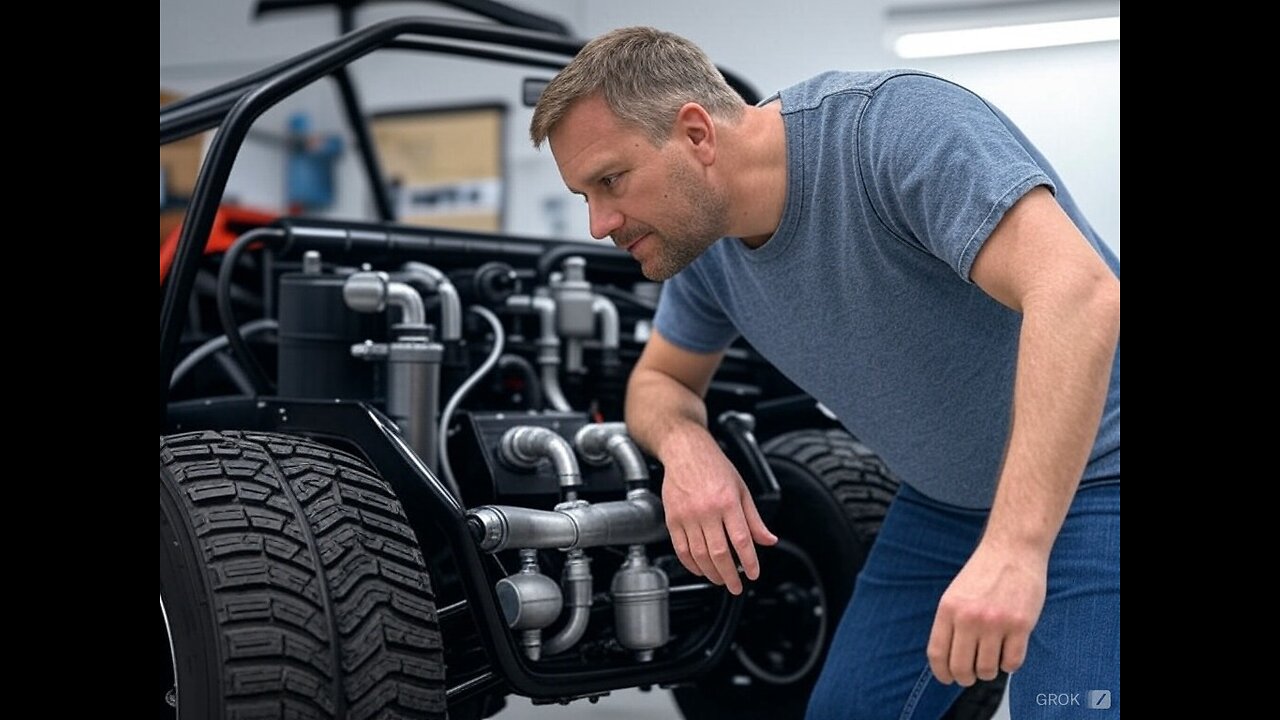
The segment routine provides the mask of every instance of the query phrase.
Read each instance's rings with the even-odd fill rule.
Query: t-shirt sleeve
[[[895,235],[945,261],[968,282],[975,256],[1008,209],[1033,188],[1042,184],[1057,193],[1049,174],[1031,156],[1004,120],[976,94],[947,81],[925,75],[903,75],[891,78],[874,91],[859,126],[860,162],[869,198],[882,223]]]
[[[656,328],[665,339],[686,350],[699,353],[718,352],[728,347],[738,336],[738,332],[693,266],[688,266],[663,284],[654,321]]]

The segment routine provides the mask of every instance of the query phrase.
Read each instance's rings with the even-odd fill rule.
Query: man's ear
[[[691,152],[697,160],[705,165],[714,163],[716,148],[716,127],[714,121],[704,107],[694,102],[684,103],[677,113],[673,130],[673,139]]]

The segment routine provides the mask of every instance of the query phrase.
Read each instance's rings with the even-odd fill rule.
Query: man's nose
[[[623,215],[614,209],[600,204],[589,204],[590,226],[590,232],[593,237],[601,240],[606,238],[623,225]]]

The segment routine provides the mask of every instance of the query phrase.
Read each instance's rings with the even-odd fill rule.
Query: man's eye
[[[620,177],[620,173],[603,177],[600,182],[603,187],[608,188],[612,188],[616,183]]]

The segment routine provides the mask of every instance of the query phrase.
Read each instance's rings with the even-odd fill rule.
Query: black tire
[[[798,430],[778,436],[766,443],[763,448],[776,474],[810,476],[828,490],[843,510],[848,527],[868,550],[876,537],[890,505],[898,489],[899,483],[878,455],[843,430]]]
[[[853,591],[855,581],[899,485],[879,456],[842,430],[799,430],[775,437],[762,447],[782,489],[783,499],[770,527],[782,540],[778,549],[761,548],[762,580],[752,586],[735,648],[720,667],[691,686],[678,687],[673,693],[684,715],[691,720],[798,720],[804,717],[808,698],[820,672],[830,641]],[[769,648],[769,632],[784,633],[797,629],[794,622],[771,620],[751,626],[750,619],[768,603],[775,606],[821,602],[820,622],[801,627],[799,635],[809,635],[807,664],[797,664],[795,673],[760,673],[762,663],[751,661],[750,657],[786,657],[786,648]],[[998,680],[970,687],[945,717],[954,720],[986,720],[997,710],[1005,681],[1003,674]],[[798,579],[807,575],[802,566],[809,567],[813,576],[808,592],[787,587],[787,572],[798,577],[791,585],[806,585]],[[793,609],[771,610],[771,618],[806,615]],[[784,584],[769,590],[780,575]],[[795,637],[776,641],[795,643]]]
[[[160,438],[160,582],[162,631],[172,655],[161,659],[176,679],[177,715],[183,718],[444,718],[446,709],[442,642],[430,583],[415,537],[393,492],[367,465],[347,454],[309,440],[276,434],[208,431]]]

